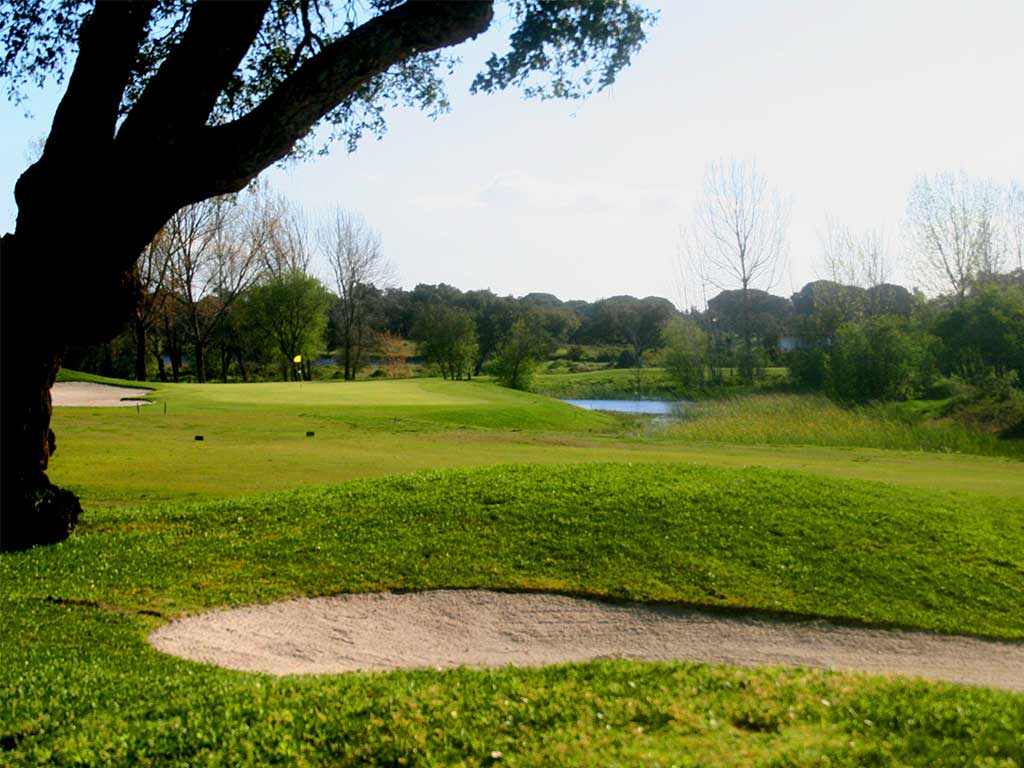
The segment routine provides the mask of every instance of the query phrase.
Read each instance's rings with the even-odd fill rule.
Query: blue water
[[[649,415],[666,416],[674,414],[684,404],[679,402],[671,401],[643,400],[587,400],[565,399],[566,403],[589,410],[606,411]]]

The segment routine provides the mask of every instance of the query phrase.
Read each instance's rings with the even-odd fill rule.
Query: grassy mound
[[[12,765],[412,765],[465,764],[918,765],[1019,764],[1024,757],[1024,696],[949,685],[792,670],[601,662],[532,670],[459,670],[276,679],[221,670],[160,655],[145,644],[144,635],[166,616],[215,606],[342,591],[443,587],[544,588],[584,594],[897,624],[1014,638],[1024,637],[1024,515],[1018,502],[839,481],[761,469],[725,470],[690,466],[613,464],[433,472],[260,497],[95,513],[90,531],[58,546],[0,557],[0,611],[0,763]]]
[[[508,466],[477,470],[423,473],[266,496],[92,514],[86,533],[59,547],[4,560],[5,583],[26,584],[17,574],[24,567],[43,576],[44,595],[31,586],[26,593],[162,613],[275,599],[286,595],[438,587],[479,587],[554,590],[577,594],[823,617],[1024,639],[1024,516],[1019,501],[930,492],[761,469],[726,470],[680,465],[593,464],[556,467]]]

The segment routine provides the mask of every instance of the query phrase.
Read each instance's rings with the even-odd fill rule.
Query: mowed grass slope
[[[728,470],[689,466],[613,464],[431,472],[258,497],[101,512],[90,531],[60,545],[0,557],[3,621],[0,637],[0,762],[13,765],[441,765],[650,765],[906,765],[1019,764],[1024,757],[1024,696],[939,684],[819,672],[606,662],[534,670],[434,671],[279,679],[226,671],[165,657],[145,645],[145,634],[168,617],[212,607],[342,591],[452,587],[551,589],[577,594],[910,626],[1013,638],[1024,638],[1024,519],[1016,502],[820,478],[765,469]]]
[[[557,467],[517,466],[421,473],[264,496],[96,513],[89,530],[61,547],[34,551],[23,559],[45,583],[45,595],[30,588],[26,593],[164,614],[224,605],[267,601],[294,594],[450,587],[539,589],[606,597],[812,616],[1024,639],[1024,512],[1016,501],[936,493],[762,469],[725,470],[687,465],[590,464]],[[13,567],[22,555],[3,561]]]

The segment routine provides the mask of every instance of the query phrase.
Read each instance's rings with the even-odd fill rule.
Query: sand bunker
[[[156,649],[184,658],[234,669],[279,675],[468,666],[537,665],[611,658],[660,661],[677,660],[750,666],[778,664],[906,675],[1024,691],[1024,645],[926,633],[838,627],[824,622],[783,622],[760,618],[730,617],[677,609],[612,604],[548,594],[515,594],[470,590],[442,590],[418,593],[349,595],[284,602],[208,613],[169,623],[149,637]]]
[[[138,399],[151,394],[152,390],[139,388],[131,388],[84,382],[56,382],[51,389],[51,398],[53,406],[70,407],[128,407],[140,404],[147,405],[151,402]]]

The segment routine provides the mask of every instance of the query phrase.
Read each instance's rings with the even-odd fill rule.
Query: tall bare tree
[[[831,216],[827,216],[825,227],[819,236],[821,266],[825,277],[837,283],[871,289],[890,281],[893,269],[891,254],[884,230],[874,228],[855,232]]]
[[[201,383],[206,377],[205,350],[219,322],[234,302],[258,277],[263,246],[262,233],[247,226],[245,212],[239,203],[225,197],[202,201],[179,210],[170,219],[165,228],[168,245],[168,273],[174,297],[181,305],[187,319],[193,345],[194,361],[197,378]]]
[[[162,229],[144,250],[136,263],[136,274],[141,290],[141,296],[135,310],[132,322],[136,345],[135,378],[141,381],[146,379],[147,367],[146,363],[147,339],[149,332],[159,316],[164,302],[168,296],[165,287],[169,263],[168,254],[169,241]]]
[[[308,218],[301,206],[274,190],[266,183],[257,181],[252,188],[247,210],[248,240],[257,247],[261,270],[270,277],[281,277],[293,271],[310,275],[313,254]]]
[[[973,279],[980,273],[997,273],[1002,269],[1004,254],[997,235],[997,218],[999,214],[999,190],[990,182],[971,178],[965,172],[920,176],[913,185],[908,202],[906,222],[909,247],[913,251],[917,276],[924,287],[936,292],[950,292],[958,301],[965,296]]]
[[[335,311],[334,321],[341,346],[341,359],[345,380],[354,380],[361,363],[371,331],[368,321],[375,288],[381,290],[387,287],[394,270],[383,254],[379,234],[359,215],[339,209],[319,227],[317,234],[318,245],[333,274],[335,287],[339,301]]]
[[[1005,212],[1007,247],[1011,263],[1014,268],[1024,273],[1024,185],[1017,181],[1013,181],[1007,189]]]
[[[705,173],[702,192],[695,208],[687,246],[703,282],[721,290],[740,289],[743,302],[743,353],[740,369],[744,381],[752,383],[754,373],[752,316],[749,291],[753,288],[769,289],[773,284],[785,258],[789,203],[776,191],[769,188],[766,178],[754,161],[727,159],[710,164]]]

